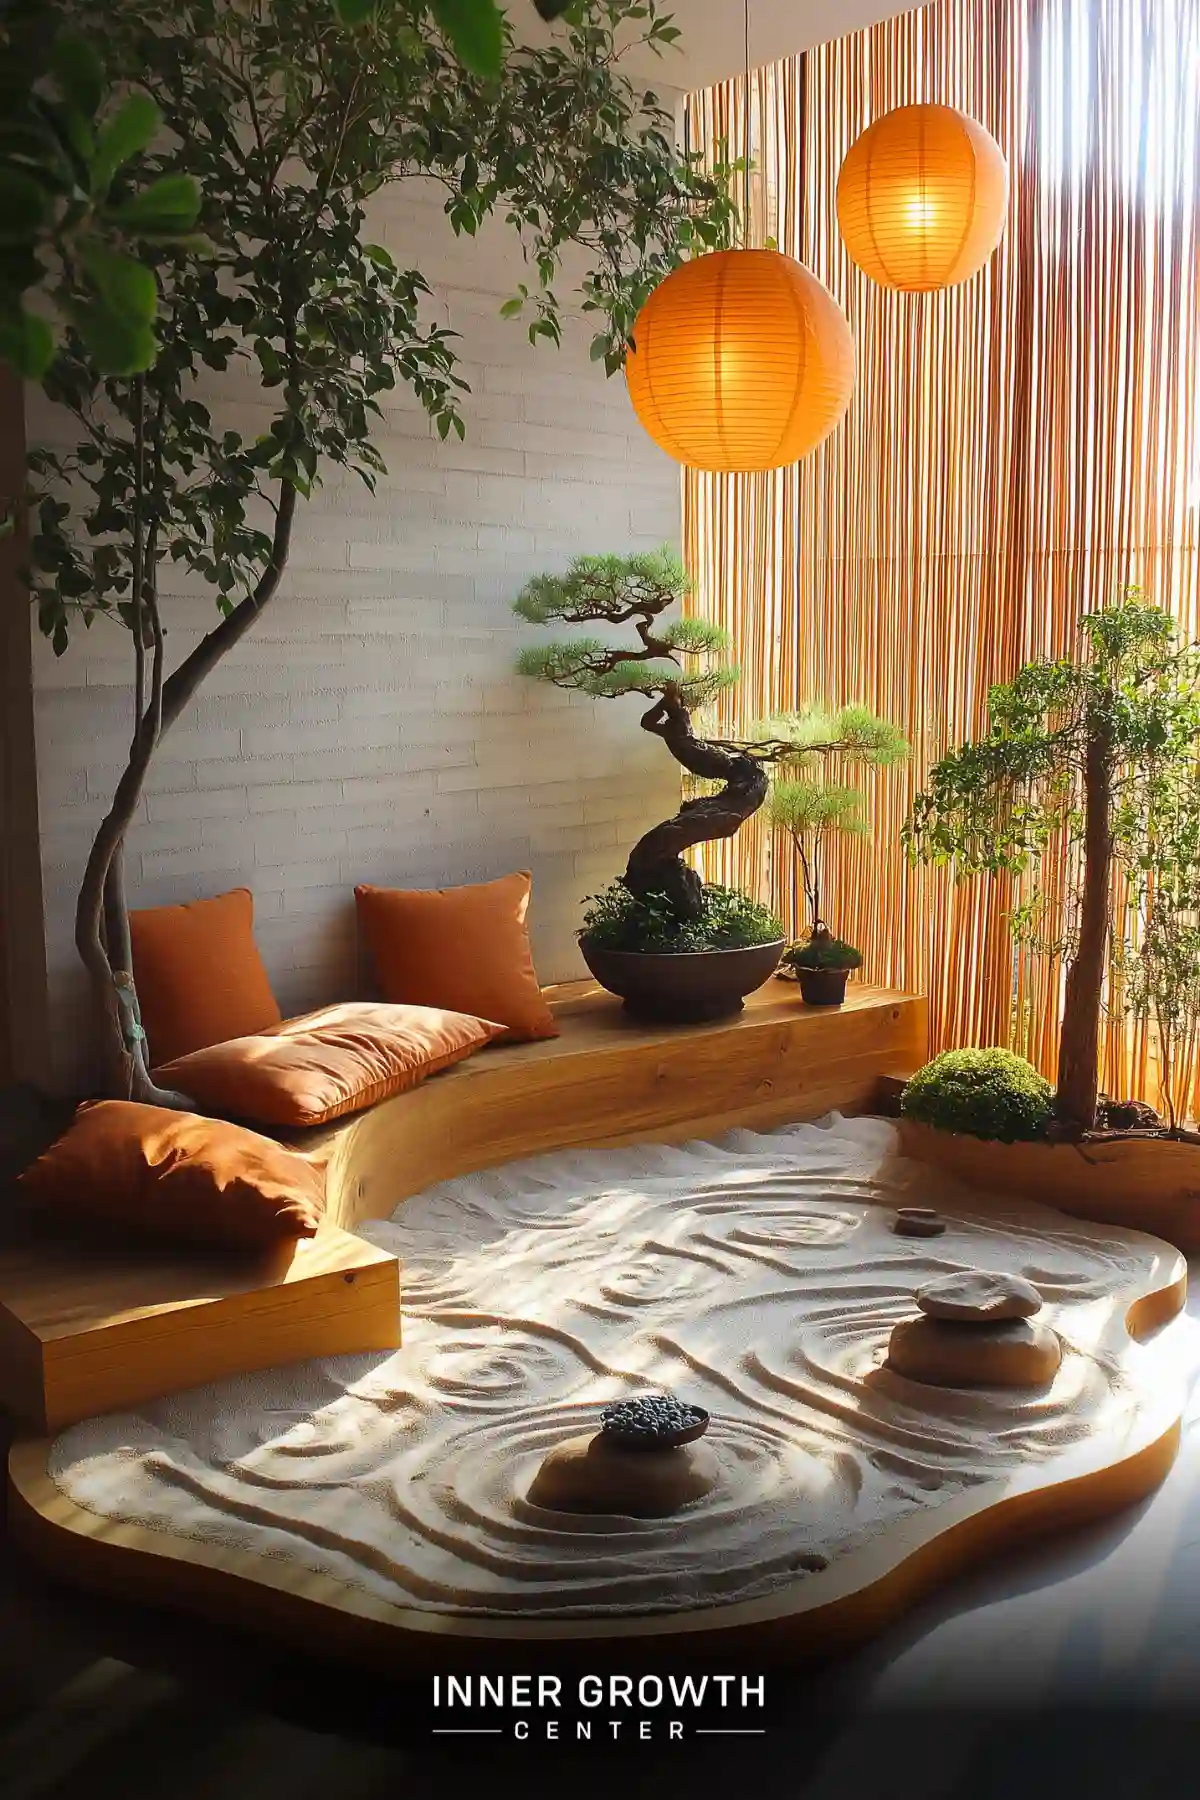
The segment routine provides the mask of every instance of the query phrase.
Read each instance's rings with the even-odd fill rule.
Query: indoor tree
[[[87,861],[77,907],[75,940],[105,1013],[116,1091],[161,1100],[145,1066],[124,892],[122,848],[155,749],[212,669],[257,621],[283,581],[296,511],[330,464],[351,469],[370,487],[383,464],[371,438],[384,393],[408,386],[443,436],[465,433],[454,333],[422,318],[429,287],[417,263],[365,238],[365,202],[382,185],[415,175],[440,182],[451,228],[470,235],[495,212],[522,238],[532,279],[506,310],[526,310],[530,340],[559,341],[563,307],[555,288],[567,250],[583,248],[582,309],[595,317],[594,356],[615,371],[643,297],[692,247],[726,242],[733,214],[724,170],[709,174],[674,148],[673,118],[658,99],[622,75],[615,36],[630,20],[654,47],[673,33],[653,0],[582,0],[547,49],[509,48],[500,80],[482,81],[466,71],[422,0],[385,0],[348,31],[328,1],[80,0],[72,15],[81,33],[102,41],[112,78],[135,82],[157,105],[164,131],[138,162],[139,182],[199,182],[207,255],[154,245],[156,358],[128,380],[108,379],[84,337],[72,328],[45,384],[76,424],[73,448],[30,458],[41,492],[31,531],[37,621],[61,654],[74,626],[107,614],[131,633],[134,691],[131,754]],[[221,619],[172,669],[167,666],[162,574],[171,561],[208,583]],[[242,361],[255,373],[274,409],[266,430],[250,438],[199,396],[196,379]],[[111,199],[124,204],[120,172]]]
[[[149,366],[157,349],[152,327],[158,299],[155,277],[142,252],[146,245],[172,242],[179,250],[199,247],[192,235],[201,204],[195,177],[177,173],[141,186],[131,184],[130,169],[163,125],[158,105],[143,88],[116,94],[94,40],[65,25],[62,10],[40,0],[12,0],[0,17],[0,359],[25,378],[43,378],[59,347],[64,321],[70,321],[102,374],[132,374]]]
[[[1200,755],[1200,658],[1194,645],[1180,645],[1173,619],[1129,589],[1119,604],[1083,617],[1079,658],[1036,661],[989,693],[990,730],[985,737],[953,751],[936,763],[904,829],[912,857],[937,864],[953,862],[961,874],[1022,872],[1036,865],[1051,846],[1065,843],[1069,890],[1062,896],[1067,927],[1054,942],[1038,942],[1066,966],[1055,1100],[1057,1128],[1076,1135],[1097,1123],[1100,1022],[1107,981],[1114,967],[1129,963],[1120,950],[1126,925],[1113,917],[1114,875],[1119,872],[1152,904],[1178,878],[1183,896],[1200,862],[1186,816],[1200,823],[1192,798]],[[1013,923],[1035,942],[1045,897],[1040,892],[1033,903],[1016,909]],[[1165,995],[1161,973],[1142,991],[1150,1007],[1156,990]]]
[[[155,139],[162,122],[156,103],[142,88],[114,96],[99,37],[88,38],[67,24],[67,7],[48,0],[7,0],[0,12],[0,205],[4,218],[0,257],[0,360],[25,378],[41,379],[56,354],[63,318],[73,319],[101,373],[130,375],[151,366],[158,348],[152,330],[158,291],[138,252],[142,243],[186,238],[200,210],[199,188],[191,175],[175,175],[151,192],[126,192],[116,206],[108,199],[114,178]],[[503,16],[495,0],[428,0],[427,10],[465,69],[488,80],[502,75],[506,46]],[[370,24],[384,0],[332,0],[333,10],[347,30]],[[575,0],[534,0],[535,11],[548,23],[566,13]],[[660,48],[678,38],[677,28],[662,20],[656,37]]]
[[[683,926],[702,917],[706,891],[699,873],[683,861],[686,853],[702,843],[732,837],[767,801],[770,767],[795,770],[818,759],[870,755],[884,761],[898,733],[860,707],[772,716],[739,741],[695,733],[693,715],[738,682],[738,670],[728,662],[729,636],[720,626],[692,617],[665,617],[680,605],[690,584],[680,558],[667,545],[652,553],[579,557],[563,575],[542,575],[528,583],[513,608],[528,623],[632,628],[633,642],[584,634],[533,646],[520,653],[517,668],[527,676],[603,699],[637,696],[650,702],[641,718],[641,728],[660,738],[692,784],[702,786],[672,817],[647,832],[632,849],[621,883],[636,900],[655,899]]]

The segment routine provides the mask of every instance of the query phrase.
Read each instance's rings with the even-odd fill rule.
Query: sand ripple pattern
[[[1129,1299],[1149,1288],[1166,1248],[1154,1240],[1008,1202],[985,1203],[896,1157],[894,1131],[883,1120],[833,1120],[764,1136],[738,1132],[717,1144],[560,1154],[454,1181],[413,1199],[364,1232],[403,1259],[404,1349],[394,1354],[335,1358],[221,1383],[66,1431],[53,1450],[53,1476],[74,1501],[103,1514],[293,1560],[404,1605],[456,1613],[555,1617],[671,1611],[753,1598],[825,1566],[904,1517],[1063,1451],[1097,1431],[1119,1436],[1133,1422],[1139,1391],[1122,1322]],[[711,1444],[723,1474],[716,1490],[667,1521],[555,1514],[530,1504],[527,1493],[543,1456],[559,1441],[595,1427],[608,1400],[660,1386],[675,1389],[712,1411]],[[1013,1270],[1036,1282],[1068,1351],[1052,1385],[1032,1392],[930,1390],[881,1368],[889,1334],[925,1280],[966,1266]],[[935,1203],[951,1220],[944,1237],[899,1239],[889,1229],[894,1205]]]

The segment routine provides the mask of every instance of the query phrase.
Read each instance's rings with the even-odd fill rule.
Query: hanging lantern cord
[[[744,0],[744,36],[745,82],[744,105],[745,110],[744,129],[744,207],[743,240],[744,247],[749,248],[751,225],[751,185],[750,181],[751,127],[750,45],[749,0]]]

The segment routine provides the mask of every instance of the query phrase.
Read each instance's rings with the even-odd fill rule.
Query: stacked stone
[[[891,1333],[886,1366],[910,1379],[932,1385],[953,1387],[982,1386],[1037,1387],[1051,1381],[1061,1362],[1062,1348],[1057,1334],[1045,1324],[1031,1322],[1042,1307],[1041,1295],[1031,1283],[1015,1275],[966,1270],[936,1279],[919,1290],[915,1298],[921,1317],[900,1322]]]

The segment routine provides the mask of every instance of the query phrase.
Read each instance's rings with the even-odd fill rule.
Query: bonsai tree
[[[622,75],[616,39],[630,22],[654,48],[673,35],[654,0],[582,0],[547,49],[507,48],[502,77],[484,82],[467,72],[442,28],[456,0],[387,0],[339,9],[361,21],[349,30],[329,0],[239,6],[222,0],[78,0],[72,25],[103,50],[109,80],[136,85],[154,104],[163,129],[136,161],[136,188],[115,161],[104,204],[127,220],[139,193],[192,214],[198,184],[209,251],[143,238],[137,259],[115,260],[97,241],[88,267],[118,316],[134,293],[155,354],[130,379],[111,379],[96,337],[74,316],[44,386],[74,419],[74,446],[30,458],[41,493],[30,526],[38,624],[61,655],[75,627],[105,615],[130,631],[134,721],[129,759],[85,865],[76,914],[76,942],[104,1013],[112,1092],[162,1100],[146,1070],[124,892],[122,847],[156,748],[220,660],[253,628],[284,582],[296,513],[330,465],[350,469],[370,488],[383,464],[371,439],[386,393],[408,386],[442,437],[466,432],[454,333],[421,315],[429,289],[421,271],[366,239],[364,204],[381,185],[412,175],[440,182],[451,227],[470,236],[497,209],[523,240],[534,278],[504,309],[525,313],[530,340],[558,342],[563,308],[554,287],[567,253],[582,247],[582,308],[596,320],[593,354],[614,371],[643,298],[689,250],[726,242],[733,213],[724,175],[677,153],[669,110]],[[161,575],[172,562],[207,582],[220,616],[212,629],[170,668]],[[261,435],[247,436],[196,395],[197,377],[242,363],[258,378],[274,411]]]
[[[753,729],[761,735],[790,738],[797,746],[795,763],[781,767],[771,781],[764,813],[775,838],[791,845],[800,871],[808,942],[790,949],[783,960],[794,967],[852,969],[862,965],[860,952],[831,933],[823,915],[825,861],[832,838],[863,838],[870,835],[862,790],[844,783],[820,779],[804,772],[802,747],[805,741],[842,743],[842,758],[880,767],[892,766],[908,756],[908,743],[894,726],[860,706],[847,706],[833,713],[814,705],[782,718],[769,719]]]
[[[517,666],[527,676],[606,700],[634,695],[651,702],[641,716],[641,728],[660,738],[692,783],[709,788],[684,801],[674,815],[645,834],[631,850],[620,886],[642,904],[641,917],[652,936],[662,926],[649,920],[645,905],[650,896],[675,930],[698,923],[711,908],[713,892],[683,857],[701,843],[732,837],[767,800],[769,767],[794,766],[814,758],[856,754],[860,736],[869,736],[868,716],[853,707],[839,714],[810,713],[779,716],[766,721],[743,741],[696,735],[692,716],[737,683],[738,670],[728,662],[729,638],[724,629],[696,618],[665,617],[680,604],[691,585],[681,560],[667,545],[655,552],[628,556],[591,556],[575,559],[564,575],[543,575],[529,582],[514,604],[515,613],[530,623],[632,627],[635,643],[582,635],[525,649]],[[609,907],[622,905],[619,895],[609,900]]]
[[[1016,929],[1066,963],[1055,1101],[1056,1126],[1070,1136],[1086,1132],[1097,1123],[1100,1018],[1109,976],[1128,961],[1115,940],[1112,896],[1118,872],[1146,895],[1160,892],[1164,874],[1185,894],[1200,894],[1192,876],[1200,865],[1200,813],[1192,799],[1200,751],[1200,661],[1194,646],[1179,646],[1172,618],[1129,589],[1121,603],[1083,618],[1079,658],[1033,662],[989,694],[991,728],[985,737],[950,753],[936,764],[905,825],[911,856],[936,864],[954,862],[961,874],[1021,872],[1036,866],[1051,843],[1067,844],[1066,928],[1054,942],[1035,938],[1043,900],[1016,909]],[[1158,973],[1139,990],[1144,1004],[1166,1014],[1171,986],[1156,950]]]

